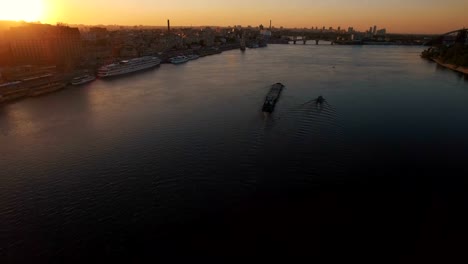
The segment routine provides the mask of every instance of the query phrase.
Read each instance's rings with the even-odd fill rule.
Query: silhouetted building
[[[10,48],[13,61],[16,64],[57,64],[76,61],[82,56],[82,45],[81,36],[78,28],[71,28],[67,26],[55,26],[43,24],[29,24],[29,25],[17,27],[12,27],[5,35]]]
[[[380,36],[385,36],[386,34],[386,29],[379,29],[381,30],[377,30],[375,35]]]
[[[0,39],[0,66],[3,66],[11,64],[12,57],[11,55],[11,51],[7,42]]]
[[[107,28],[99,27],[91,27],[89,30],[89,35],[96,40],[99,40],[107,38],[108,34],[108,32]]]

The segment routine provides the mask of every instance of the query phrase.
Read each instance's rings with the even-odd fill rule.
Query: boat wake
[[[344,139],[344,129],[339,120],[337,109],[327,102],[319,103],[315,100],[311,100],[300,105],[297,105],[283,112],[281,116],[275,119],[275,130],[279,134],[275,138],[278,151],[287,155],[282,156],[282,162],[287,170],[284,172],[296,178],[293,180],[300,182],[326,178],[331,180],[344,177],[347,159],[350,155]]]

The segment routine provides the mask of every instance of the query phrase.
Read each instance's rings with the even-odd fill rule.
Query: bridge
[[[457,43],[464,44],[462,45],[467,45],[468,43],[468,29],[463,28],[463,29],[456,30],[449,32],[446,33],[434,38],[425,44],[425,46],[432,46],[451,45]]]
[[[309,41],[314,41],[318,46],[319,41],[328,41],[333,42],[337,40],[347,40],[351,39],[351,34],[345,33],[328,32],[322,31],[316,32],[318,31],[312,32],[303,31],[297,30],[282,30],[273,32],[273,36],[280,38],[283,36],[287,36],[295,45],[297,42],[305,44]]]

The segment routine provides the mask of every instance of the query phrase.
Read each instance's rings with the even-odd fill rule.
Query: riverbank
[[[31,77],[26,81],[20,81],[5,83],[0,83],[0,104],[31,97],[49,94],[68,87],[71,81],[77,75],[72,73],[73,74],[60,74],[60,80],[54,81],[50,80],[51,76],[59,76],[54,74],[43,76]],[[217,47],[207,47],[194,50],[190,49],[184,50],[173,50],[164,52],[158,55],[162,62],[163,63],[170,63],[169,58],[182,55],[187,56],[187,55],[196,54],[202,57],[223,53],[221,52],[225,51],[232,50],[241,48],[239,44],[230,44]],[[33,80],[39,80],[42,79],[43,83],[27,83]],[[88,68],[87,72],[96,72],[98,68]]]
[[[459,66],[451,64],[445,63],[444,63],[439,59],[435,58],[431,58],[431,60],[435,62],[439,65],[441,66],[452,70],[463,74],[468,75],[468,68],[466,67]]]

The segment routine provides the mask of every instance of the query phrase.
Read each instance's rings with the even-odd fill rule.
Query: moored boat
[[[173,64],[181,64],[186,62],[189,61],[189,58],[185,56],[175,56],[177,57],[170,58],[169,61]]]
[[[196,54],[192,54],[190,55],[189,55],[186,57],[190,60],[195,60],[199,58],[200,56]]]
[[[109,64],[101,67],[98,71],[98,77],[108,77],[120,75],[139,71],[155,67],[160,65],[161,61],[158,57],[147,56],[141,57],[128,60],[124,60],[117,63]]]
[[[71,84],[77,86],[75,85],[79,85],[91,82],[95,80],[96,78],[95,76],[89,75],[85,75],[77,77],[72,80]]]

